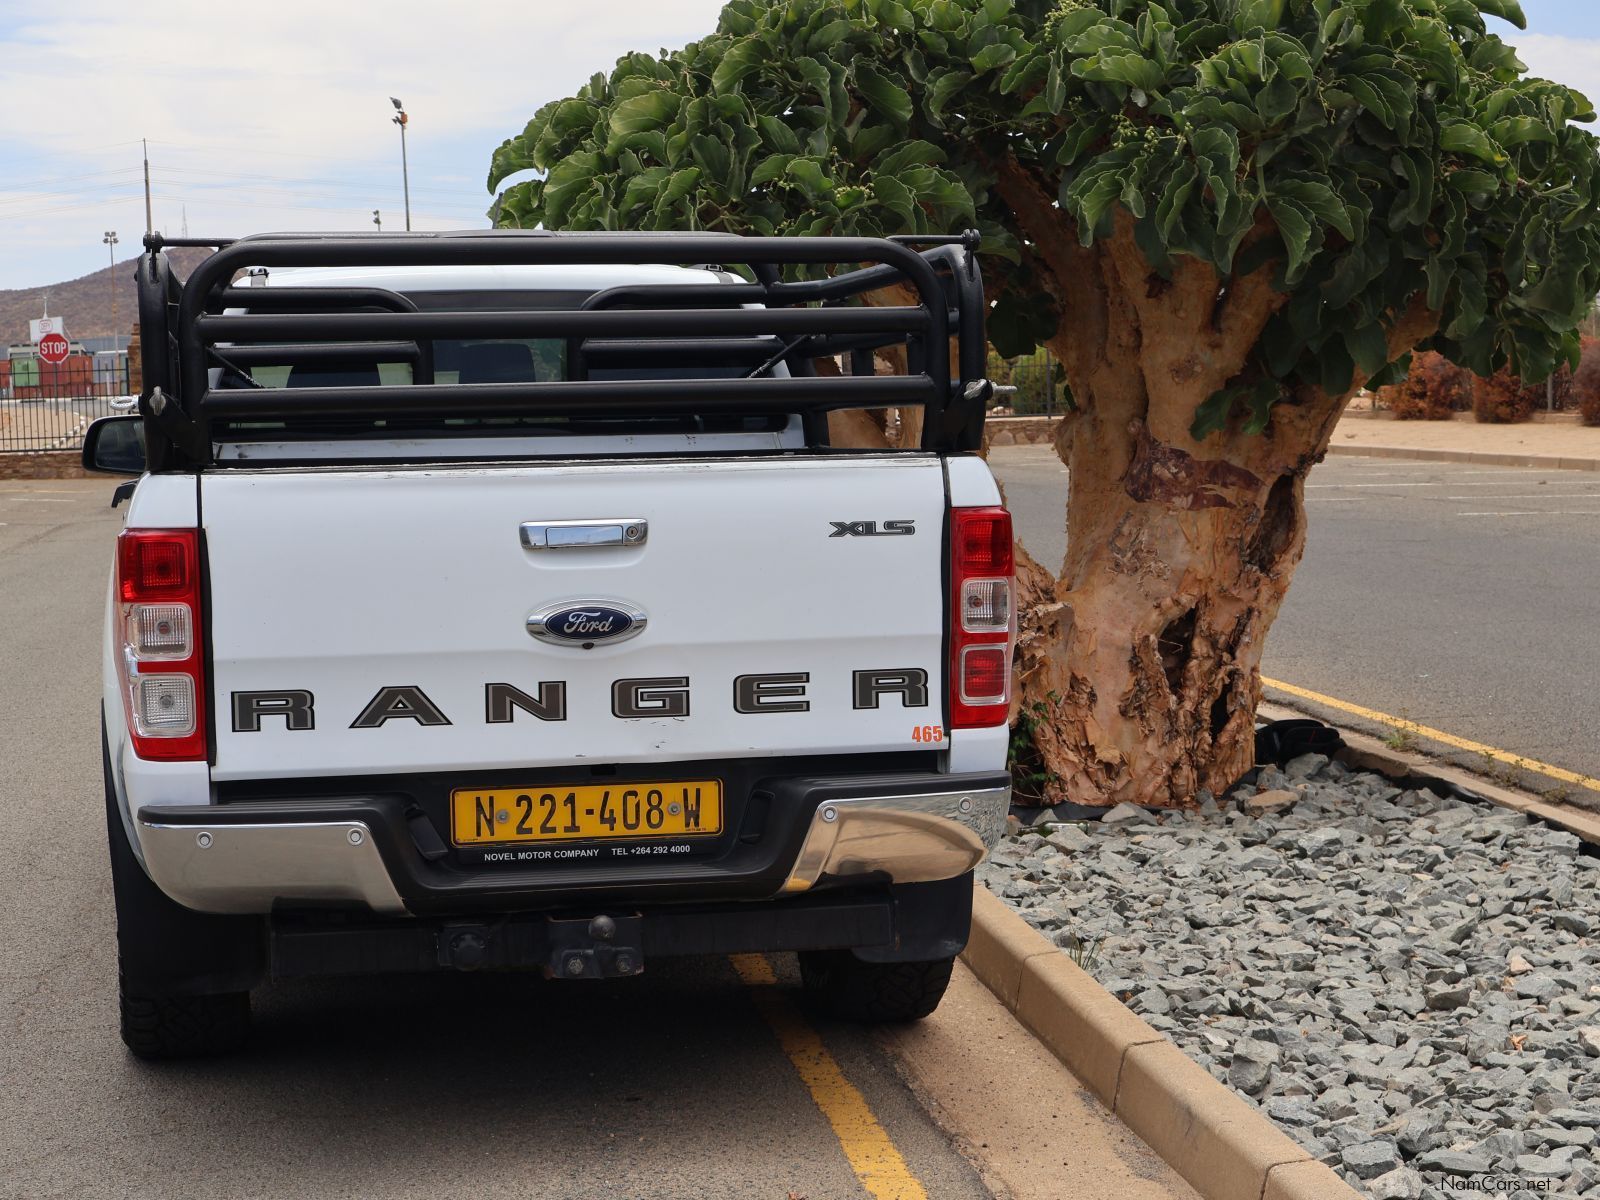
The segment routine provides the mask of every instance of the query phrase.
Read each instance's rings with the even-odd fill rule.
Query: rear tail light
[[[130,604],[127,639],[140,659],[183,659],[188,657],[192,646],[192,613],[188,605],[177,604]]]
[[[118,661],[128,724],[136,756],[149,760],[190,761],[207,759],[207,747],[203,716],[206,699],[200,615],[198,531],[192,530],[160,530],[130,529],[118,538],[116,587],[120,605],[121,646]]]
[[[1014,596],[1014,563],[1011,516],[1003,507],[953,508],[951,515],[951,728],[978,728],[1005,724],[1009,715],[1012,649],[1015,627]]]
[[[135,677],[133,714],[136,733],[144,737],[176,737],[193,733],[197,725],[195,707],[195,681],[187,674],[141,674]]]

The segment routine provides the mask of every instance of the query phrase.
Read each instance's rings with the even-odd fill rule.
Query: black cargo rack
[[[979,447],[987,397],[984,295],[976,259],[978,233],[922,238],[745,237],[719,234],[561,233],[493,230],[444,233],[259,235],[233,240],[148,237],[137,268],[145,384],[140,398],[153,470],[204,466],[212,462],[214,423],[423,416],[583,418],[801,414],[815,432],[829,410],[923,407],[922,449],[964,452]],[[314,267],[527,266],[660,264],[740,271],[723,284],[626,284],[596,292],[580,307],[425,311],[399,292],[373,287],[235,286],[233,280],[254,269]],[[568,378],[551,381],[435,383],[432,346],[435,338],[565,339]],[[265,387],[250,378],[249,367],[269,363],[326,367],[375,359],[411,364],[412,383]],[[597,360],[610,365],[685,363],[744,371],[737,377],[594,379],[587,374]],[[216,247],[180,286],[162,248],[176,244]],[[916,303],[869,307],[862,296],[892,285],[907,290]],[[874,354],[891,347],[904,348],[904,374],[875,375]],[[784,267],[802,266],[832,272],[813,280],[784,280]],[[817,373],[814,362],[830,358],[845,362],[840,374]],[[787,378],[770,373],[783,362]]]

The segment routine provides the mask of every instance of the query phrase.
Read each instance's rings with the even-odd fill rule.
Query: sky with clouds
[[[186,0],[132,5],[123,0],[0,1],[0,288],[35,286],[84,275],[109,261],[103,231],[118,231],[117,261],[134,257],[144,225],[140,139],[148,139],[155,227],[169,233],[234,234],[267,229],[370,229],[374,207],[388,230],[403,227],[399,137],[388,97],[399,96],[408,108],[412,222],[415,228],[481,227],[490,197],[483,186],[491,151],[548,100],[571,92],[626,51],[679,46],[713,28],[721,0],[481,0],[455,5],[429,0],[288,0],[250,3]],[[1600,0],[1524,0],[1528,33],[1494,22],[1538,74],[1562,80],[1600,101]]]

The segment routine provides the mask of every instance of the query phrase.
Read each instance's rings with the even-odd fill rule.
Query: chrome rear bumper
[[[783,893],[803,892],[821,883],[857,878],[884,879],[896,883],[929,882],[952,878],[972,870],[1002,837],[1010,804],[1010,787],[901,796],[829,799],[818,805],[796,862],[782,888]]]
[[[456,869],[443,881],[421,874],[429,869],[411,849],[400,814],[369,798],[329,802],[322,812],[303,806],[154,806],[141,809],[135,824],[140,855],[149,876],[164,893],[189,908],[212,913],[269,913],[277,905],[361,905],[380,915],[446,909],[471,896]],[[929,774],[896,796],[865,778],[858,785],[865,795],[851,795],[853,779],[834,777],[810,793],[804,785],[791,797],[793,820],[805,822],[798,852],[788,870],[769,857],[760,891],[735,881],[745,899],[772,898],[839,883],[924,883],[955,878],[973,869],[1003,834],[1011,795],[1003,774],[947,779]],[[495,887],[512,907],[527,908],[532,897],[566,881],[542,872],[490,873],[464,878],[469,886]],[[661,884],[634,867],[622,874],[592,873],[575,884],[596,891],[634,892]],[[707,899],[738,894],[709,874],[704,880],[682,874],[682,866],[667,864],[680,898]],[[793,845],[793,833],[773,846]]]
[[[146,871],[163,892],[184,906],[211,913],[267,913],[278,901],[322,903],[363,903],[375,913],[399,914],[407,911],[374,842],[370,826],[358,821],[257,824],[168,825],[147,821],[141,813],[138,831]]]

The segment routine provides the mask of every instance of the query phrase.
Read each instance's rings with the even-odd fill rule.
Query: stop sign
[[[52,332],[46,335],[39,340],[37,348],[39,358],[47,364],[56,365],[60,364],[68,358],[70,348],[68,340],[61,334]]]

